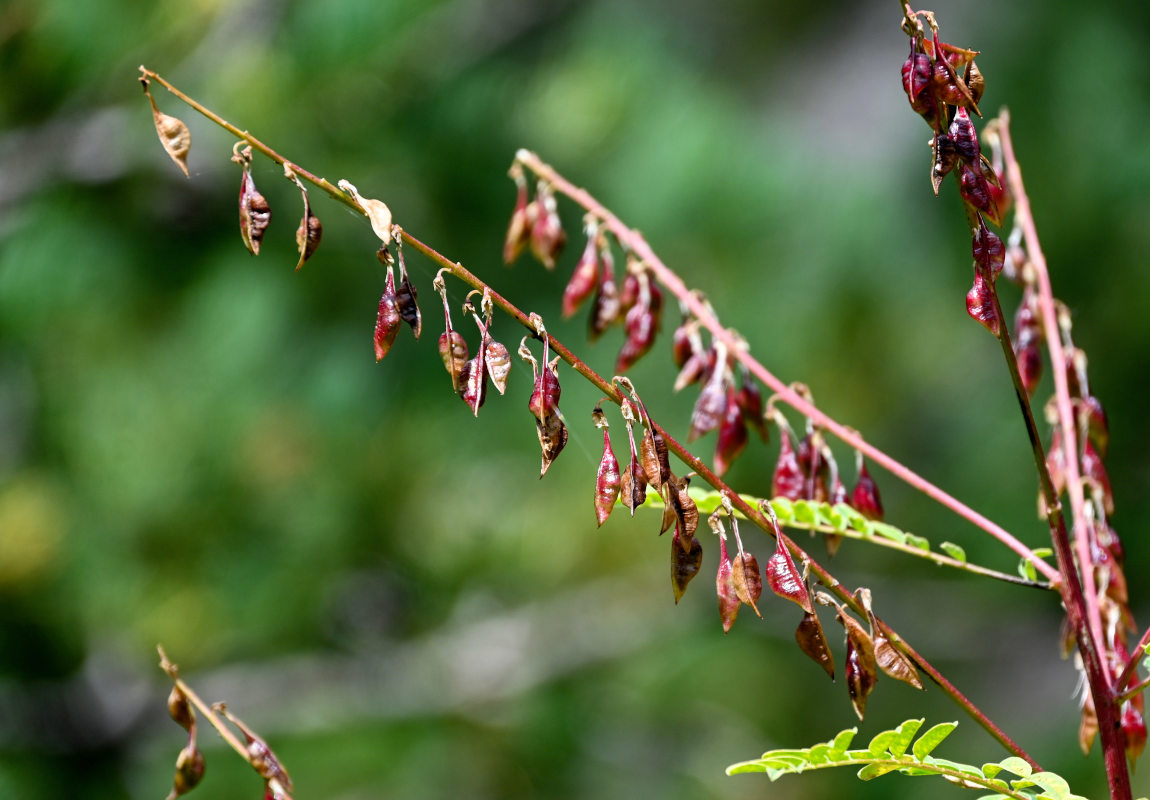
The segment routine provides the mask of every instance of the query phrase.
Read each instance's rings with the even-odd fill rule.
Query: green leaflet
[[[958,725],[953,722],[936,724],[920,734],[924,720],[911,718],[894,729],[880,732],[872,738],[865,749],[847,750],[857,732],[857,728],[846,729],[829,741],[806,748],[768,751],[760,758],[727,767],[727,775],[765,772],[772,781],[784,775],[831,767],[851,766],[858,768],[857,775],[860,780],[868,781],[895,772],[910,776],[937,776],[960,787],[983,790],[980,800],[1087,800],[1081,796],[1072,794],[1064,778],[1050,772],[1034,772],[1028,763],[1019,758],[1013,757],[979,767],[936,757],[931,754]],[[1008,782],[996,776],[1004,772],[1018,777]]]

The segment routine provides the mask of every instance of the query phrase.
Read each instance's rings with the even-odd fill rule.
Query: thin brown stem
[[[1038,571],[1055,585],[1062,579],[1057,571],[1007,531],[919,475],[892,457],[866,442],[856,430],[835,421],[769,371],[721,324],[712,311],[655,253],[642,235],[624,224],[585,190],[575,186],[531,151],[519,150],[516,159],[584,209],[599,218],[621,243],[639,256],[654,273],[659,282],[683,303],[716,340],[724,342],[737,359],[784,402],[806,417],[816,426],[827,430],[912,487],[938,502],[984,531],[1033,564]]]
[[[611,382],[603,378],[551,334],[537,330],[535,321],[459,263],[452,261],[403,229],[399,234],[405,244],[418,251],[474,289],[487,292],[493,304],[521,324],[536,337],[546,336],[551,350],[615,404],[620,405],[624,397]],[[1030,756],[924,658],[881,620],[875,620],[887,637],[928,675],[950,699],[1010,752],[1038,767]],[[155,73],[142,67],[142,74],[157,81],[177,97],[278,164],[288,163],[297,175],[327,192],[334,199],[358,210],[358,206],[336,187],[291,162],[247,132],[239,129],[178,90]],[[660,280],[671,289],[670,280],[677,288],[676,295],[686,300],[696,313],[702,312],[715,327],[711,330],[737,352],[738,348],[731,338],[687,291],[680,280],[657,259],[641,237],[625,228],[616,218],[591,199],[595,208],[584,206],[608,224],[616,235],[624,234],[637,254],[653,267],[658,263]],[[687,450],[661,426],[652,421],[652,427],[663,435],[670,452],[719,492],[731,495],[733,505],[765,532],[775,535],[771,522],[744,501],[703,462]],[[862,617],[867,612],[849,590],[784,533],[777,536],[794,556],[807,565],[814,576],[845,604]],[[833,431],[837,428],[864,448],[874,460],[893,462],[811,406],[772,376],[767,383],[781,395],[790,395],[788,402],[802,412],[805,407],[813,421]],[[1051,567],[999,528],[1001,540],[1015,542],[1019,553],[1032,559],[1045,575]],[[581,193],[547,167],[554,177],[547,176],[553,185]],[[968,519],[975,513],[951,498],[965,512],[961,514]],[[766,373],[765,369],[751,358],[748,367]],[[197,708],[210,710],[200,702],[196,702]],[[931,485],[915,475],[919,484]]]
[[[180,677],[178,666],[170,661],[161,645],[157,645],[157,650],[161,660],[160,666],[182,693],[209,722],[229,746],[254,769],[257,769],[246,746],[236,736],[210,705],[205,703],[193,689]]]
[[[1125,686],[1130,681],[1142,659],[1146,654],[1147,645],[1150,645],[1150,628],[1148,628],[1140,638],[1136,646],[1131,651],[1130,659],[1123,670],[1121,674],[1115,682],[1114,686],[1119,688]]]

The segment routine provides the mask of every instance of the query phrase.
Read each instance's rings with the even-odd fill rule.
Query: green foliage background
[[[0,7],[0,798],[162,798],[182,735],[166,718],[153,648],[160,640],[207,696],[224,700],[273,742],[305,798],[510,797],[914,797],[920,785],[892,777],[863,787],[847,774],[783,780],[723,776],[723,767],[771,748],[809,745],[855,723],[842,681],[832,686],[792,645],[795,609],[779,601],[722,635],[707,575],[674,606],[655,516],[615,517],[596,531],[590,502],[598,438],[587,417],[598,397],[564,371],[564,404],[573,441],[543,482],[526,402],[530,375],[517,362],[507,397],[492,396],[477,422],[451,393],[434,349],[438,315],[429,264],[411,254],[428,332],[415,344],[406,329],[384,364],[374,365],[369,338],[381,283],[371,231],[348,212],[316,197],[326,236],[317,256],[293,276],[296,191],[265,161],[254,173],[275,212],[261,257],[249,258],[236,234],[232,139],[157,89],[157,101],[192,127],[191,181],[184,180],[158,146],[134,69],[143,62],[312,170],[387,200],[402,225],[485,277],[609,373],[620,334],[584,348],[584,321],[558,322],[559,297],[579,247],[576,210],[560,205],[575,243],[554,274],[525,260],[506,271],[498,256],[514,192],[504,173],[517,146],[531,147],[640,230],[779,376],[806,381],[825,409],[1037,547],[1045,542],[1026,443],[996,344],[964,315],[970,248],[954,189],[930,196],[926,128],[907,107],[896,76],[906,50],[896,3],[789,3],[280,0],[170,2],[9,0]],[[1146,5],[1027,2],[937,3],[945,38],[981,49],[988,110],[1007,103],[1058,294],[1069,302],[1112,426],[1111,468],[1136,613],[1150,623],[1143,582],[1150,508],[1147,413],[1150,181]],[[1088,797],[1103,794],[1100,761],[1078,755],[1073,668],[1057,659],[1058,605],[1052,597],[975,580],[847,542],[831,566],[844,581],[872,586],[877,610],[1048,766]],[[890,520],[902,528],[963,545],[972,560],[1012,569],[1015,560],[971,527],[879,474]],[[862,737],[915,715],[936,723],[959,715],[932,687],[923,696],[886,679],[872,697]],[[633,372],[653,417],[683,432],[693,397],[670,395],[672,372],[663,346]],[[259,781],[205,733],[209,770],[199,798],[258,797]],[[775,448],[748,451],[730,474],[744,491],[765,492]],[[943,755],[976,762],[1004,755],[970,723],[963,723]],[[493,331],[512,347],[522,334],[503,318]]]

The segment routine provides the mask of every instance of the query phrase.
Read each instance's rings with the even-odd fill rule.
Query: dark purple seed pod
[[[857,511],[869,520],[881,521],[883,517],[883,507],[877,485],[870,475],[862,456],[860,452],[858,460],[858,475],[856,483],[851,495],[850,505]]]
[[[588,238],[584,251],[573,272],[562,297],[562,317],[568,318],[576,313],[579,307],[599,286],[599,276],[600,272],[597,241],[596,243],[598,226],[592,220],[587,227]]]
[[[964,162],[959,165],[960,175],[960,194],[963,200],[974,209],[981,211],[992,217],[996,214],[987,181],[983,175],[980,168],[970,166]]]
[[[984,221],[980,217],[978,228],[972,233],[972,254],[976,265],[987,279],[994,280],[1003,268],[1005,257],[1005,247],[1000,237],[987,228]]]
[[[701,567],[703,554],[702,546],[698,539],[693,537],[687,542],[681,538],[677,528],[672,538],[671,549],[671,574],[674,597],[676,605],[685,592],[688,584],[698,573]]]
[[[875,657],[873,640],[861,624],[840,609],[837,616],[838,621],[843,624],[847,634],[846,657],[846,674],[848,690],[854,709],[861,721],[864,717],[867,698],[877,682],[877,666]]]
[[[714,472],[721,477],[746,447],[748,436],[742,407],[738,401],[736,392],[732,386],[727,388],[725,410],[718,433],[714,458]]]
[[[374,334],[374,346],[377,363],[383,359],[390,350],[396,338],[401,322],[401,318],[397,302],[393,270],[390,264],[390,255],[386,255],[386,247],[380,247],[379,257],[382,262],[387,264],[386,281],[384,291],[379,302],[376,324]]]
[[[958,107],[956,111],[948,132],[956,154],[968,164],[974,164],[979,161],[981,153],[977,132],[965,107]]]
[[[980,272],[976,272],[972,287],[966,296],[967,314],[997,337],[999,333],[1000,322],[994,306],[993,297],[993,287],[985,280]]]
[[[777,497],[783,497],[793,500],[803,499],[805,488],[805,480],[792,445],[790,432],[784,428],[780,428],[780,450],[772,480],[772,496]]]

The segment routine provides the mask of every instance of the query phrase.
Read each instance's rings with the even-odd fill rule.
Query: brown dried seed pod
[[[697,538],[691,538],[689,544],[682,540],[677,529],[672,539],[671,552],[671,574],[674,597],[676,605],[686,590],[688,584],[698,573],[701,567],[703,552],[701,544]]]
[[[302,219],[296,233],[296,240],[300,255],[296,268],[297,272],[306,263],[318,248],[322,238],[322,225],[319,219],[308,210]]]
[[[548,418],[546,422],[536,421],[537,431],[542,453],[540,479],[544,476],[553,462],[564,448],[568,439],[568,431],[560,415],[556,414]]]
[[[873,640],[861,625],[840,608],[837,614],[837,620],[845,627],[847,634],[846,661],[846,674],[848,690],[854,709],[861,721],[864,717],[867,698],[877,682],[877,668]]]
[[[189,172],[186,161],[190,148],[190,133],[186,125],[178,119],[160,112],[149,90],[149,82],[147,78],[141,77],[141,83],[152,109],[156,131],[164,149],[185,175],[189,178]]]
[[[190,732],[195,724],[195,714],[186,696],[178,686],[173,686],[168,699],[168,709],[171,716],[179,725]]]
[[[720,616],[723,628],[725,633],[729,632],[737,617],[740,606],[740,601],[734,585],[732,570],[732,565],[727,552],[725,539],[719,532],[720,550],[719,564],[716,579],[716,588]],[[715,528],[714,521],[711,528]]]
[[[761,617],[761,613],[757,607],[757,602],[762,592],[762,581],[757,560],[753,555],[744,552],[737,555],[731,564],[732,576],[732,582],[738,599],[743,603],[752,607],[756,614]]]
[[[238,205],[239,221],[241,236],[246,247],[254,255],[258,255],[263,236],[270,222],[271,214],[267,200],[257,189],[251,176],[251,146],[233,155],[232,160],[241,165],[242,174]]]
[[[813,660],[834,680],[834,664],[833,657],[817,614],[811,612],[805,613],[796,631],[796,640],[801,650]]]
[[[454,330],[449,330],[439,335],[438,349],[446,370],[452,378],[455,389],[459,391],[461,387],[461,378],[464,366],[468,360],[469,352],[465,339],[460,333]]]
[[[465,363],[461,371],[459,382],[461,389],[461,397],[477,418],[479,408],[484,404],[486,395],[487,379],[482,348],[476,356]]]
[[[180,750],[177,758],[176,769],[173,780],[173,787],[168,796],[168,800],[173,800],[191,791],[202,781],[205,769],[205,760],[203,754],[190,742],[187,747]]]
[[[507,381],[511,367],[510,355],[506,346],[499,342],[489,338],[485,348],[485,357],[486,367],[493,383],[500,394],[504,395],[507,385]]]

